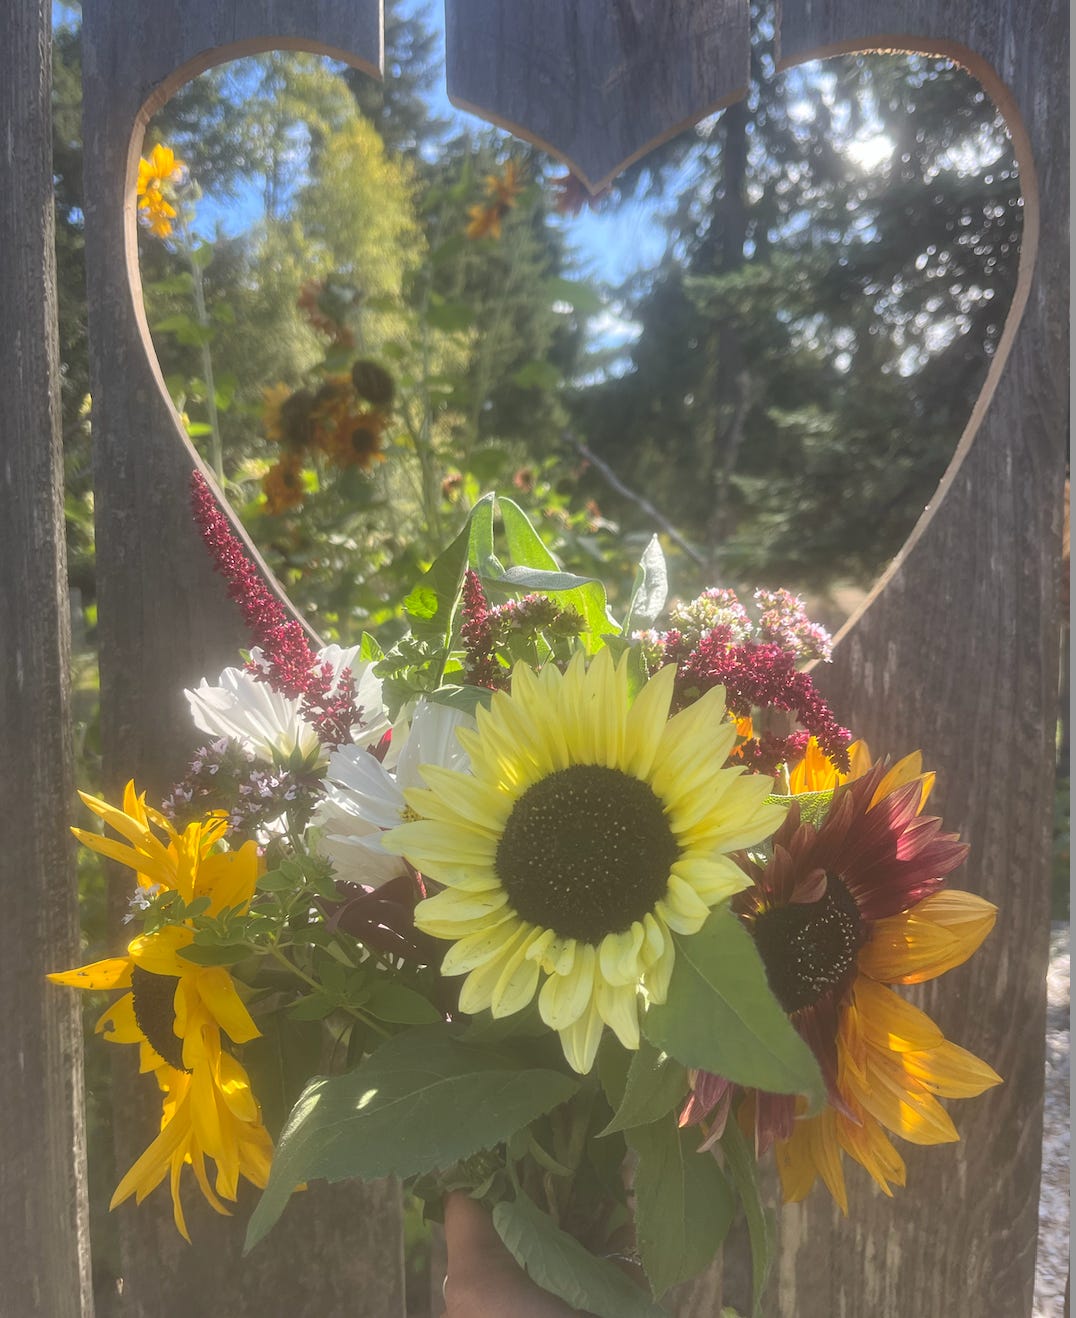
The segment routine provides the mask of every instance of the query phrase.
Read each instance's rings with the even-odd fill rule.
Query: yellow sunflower
[[[136,190],[139,218],[155,236],[164,239],[172,234],[172,220],[176,218],[177,213],[168,196],[172,185],[181,179],[185,165],[183,161],[177,159],[171,148],[158,144],[153,149],[149,158],[140,158]]]
[[[722,767],[737,733],[724,711],[724,691],[718,687],[670,720],[674,666],[661,669],[630,702],[627,665],[602,650],[587,667],[579,654],[562,674],[550,663],[537,675],[523,663],[513,670],[511,693],[494,693],[489,710],[479,709],[477,730],[457,733],[472,762],[470,775],[429,765],[422,770],[428,788],[405,792],[406,803],[421,817],[385,834],[385,845],[445,888],[416,907],[416,927],[451,942],[441,972],[467,976],[460,993],[460,1010],[507,1016],[524,1008],[536,996],[543,1021],[560,1034],[566,1058],[578,1073],[590,1070],[605,1024],[629,1050],[638,1048],[640,1000],[664,1002],[675,956],[672,934],[696,934],[714,906],[744,887],[748,879],[726,853],[758,843],[781,821],[784,809],[764,803],[770,782]]]
[[[138,1044],[142,1072],[154,1071],[165,1094],[161,1135],[123,1179],[112,1205],[137,1192],[140,1201],[172,1167],[172,1188],[177,1227],[186,1235],[178,1189],[179,1170],[189,1161],[208,1201],[219,1211],[226,1211],[208,1188],[203,1158],[210,1155],[217,1164],[217,1194],[234,1199],[238,1173],[264,1186],[263,1168],[272,1151],[243,1067],[221,1047],[221,1031],[239,1045],[260,1035],[226,968],[197,965],[180,955],[195,939],[190,924],[168,925],[130,941],[126,954],[47,976],[52,982],[84,989],[130,989],[102,1014],[95,1029],[111,1042]],[[79,829],[72,831],[89,848],[134,870],[142,904],[153,891],[175,891],[187,905],[203,897],[212,916],[228,908],[244,911],[252,898],[259,871],[258,851],[253,841],[228,854],[213,851],[227,824],[222,818],[199,821],[178,832],[127,783],[123,811],[82,793],[83,801],[127,841],[121,842]]]

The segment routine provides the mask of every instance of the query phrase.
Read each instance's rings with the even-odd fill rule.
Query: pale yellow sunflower
[[[179,1194],[181,1166],[189,1163],[206,1198],[217,1211],[226,1212],[217,1195],[235,1200],[239,1173],[263,1187],[272,1148],[242,1065],[222,1048],[222,1030],[236,1045],[251,1041],[260,1034],[225,967],[197,965],[180,954],[194,942],[194,929],[186,923],[166,926],[131,940],[126,954],[47,976],[55,983],[85,989],[130,989],[104,1011],[95,1028],[110,1042],[139,1045],[141,1071],[155,1073],[164,1095],[161,1133],[124,1178],[113,1199],[113,1207],[134,1192],[140,1201],[170,1170],[176,1227],[187,1236]],[[136,871],[141,905],[154,891],[175,891],[188,904],[205,897],[211,916],[229,908],[244,912],[253,894],[260,867],[255,842],[225,853],[214,851],[226,826],[224,819],[199,820],[179,833],[127,783],[123,811],[82,793],[82,800],[124,838],[127,844],[79,829],[72,830],[86,846]],[[216,1195],[210,1190],[203,1161],[209,1155],[217,1164]]]
[[[727,853],[759,843],[782,821],[783,808],[765,804],[770,780],[722,767],[737,734],[726,717],[721,687],[670,719],[674,666],[663,668],[630,701],[627,666],[603,650],[587,666],[578,654],[563,674],[551,663],[537,675],[523,663],[513,670],[511,693],[495,693],[489,709],[479,709],[477,730],[457,733],[471,761],[471,774],[430,766],[421,771],[429,787],[407,791],[405,801],[420,817],[385,834],[384,844],[446,889],[418,904],[417,928],[452,942],[442,965],[443,974],[467,976],[460,993],[460,1010],[509,1016],[537,997],[542,1020],[560,1033],[565,1055],[576,1072],[590,1071],[605,1024],[629,1050],[639,1047],[640,1004],[665,1001],[675,955],[673,936],[698,933],[713,907],[746,886],[748,879]]]

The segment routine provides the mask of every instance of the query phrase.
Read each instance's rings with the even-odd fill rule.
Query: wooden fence
[[[1030,1315],[1034,1271],[1042,1110],[1052,782],[1058,673],[1060,544],[1067,408],[1068,11],[1053,0],[786,0],[779,24],[784,65],[850,50],[899,49],[947,55],[972,70],[1004,113],[1015,143],[1026,210],[1019,286],[982,394],[934,499],[867,604],[842,632],[824,686],[849,723],[878,747],[921,747],[939,776],[945,820],[974,844],[963,883],[999,905],[999,923],[985,951],[937,995],[928,986],[919,997],[947,1032],[996,1065],[1007,1083],[960,1111],[962,1144],[943,1158],[908,1150],[909,1187],[890,1203],[856,1180],[846,1221],[822,1194],[780,1212],[778,1276],[766,1312],[795,1318]],[[66,835],[71,777],[49,128],[49,2],[0,5],[0,892],[6,932],[0,966],[0,1313],[15,1318],[87,1318],[91,1311],[81,1103],[81,1045],[74,1003],[44,985],[43,972],[77,957],[74,869]],[[181,689],[228,663],[245,638],[189,522],[186,490],[196,458],[171,407],[146,331],[137,268],[134,182],[146,118],[179,84],[214,62],[281,46],[330,53],[378,75],[383,54],[380,0],[137,0],[84,0],[86,242],[94,422],[103,755],[109,794],[132,774],[154,794],[179,775],[190,732]],[[448,88],[458,102],[565,157],[596,186],[663,137],[741,94],[747,82],[747,0],[447,0]],[[347,1315],[389,1318],[403,1313],[402,1233],[396,1187],[342,1185],[303,1194],[272,1242],[241,1260],[242,1212],[231,1222],[192,1211],[193,1250],[176,1238],[166,1195],[120,1212],[122,1315]],[[148,1142],[151,1120],[123,1056],[117,1060],[114,1143],[123,1166]],[[717,1272],[681,1292],[680,1315],[716,1313]],[[729,1262],[726,1298],[736,1302],[739,1267]]]

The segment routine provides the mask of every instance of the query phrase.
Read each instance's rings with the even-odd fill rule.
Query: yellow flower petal
[[[539,995],[539,1008],[542,1019],[553,1029],[561,1031],[574,1024],[584,1013],[593,997],[596,956],[594,947],[588,944],[578,944],[572,968],[564,975],[554,975],[547,979]]]
[[[881,982],[912,984],[930,980],[962,964],[976,951],[995,925],[997,908],[975,894],[946,888],[920,902],[908,912],[875,922],[870,941],[860,952],[860,970]]]
[[[911,1052],[904,1055],[902,1061],[905,1072],[932,1093],[949,1098],[971,1098],[1002,1082],[1002,1078],[987,1064],[966,1050],[950,1042],[946,1041],[927,1052]]]
[[[49,973],[46,978],[55,983],[77,988],[99,990],[130,987],[131,961],[129,957],[104,959],[73,970]]]
[[[585,1012],[572,1024],[560,1031],[561,1038],[566,1058],[572,1068],[579,1074],[587,1074],[593,1066],[602,1032],[603,1022],[596,1004],[592,1001]]]
[[[856,1006],[859,1011],[863,1036],[869,1045],[899,1053],[935,1048],[943,1042],[943,1033],[929,1016],[888,989],[864,977],[856,980],[855,995]]]

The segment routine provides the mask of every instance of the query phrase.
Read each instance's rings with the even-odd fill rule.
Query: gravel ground
[[[1039,1242],[1036,1271],[1033,1318],[1062,1318],[1065,1287],[1069,1264],[1069,1128],[1070,1106],[1069,1015],[1069,925],[1054,924],[1051,935],[1051,958],[1048,979],[1048,999],[1042,1179],[1039,1212]]]

